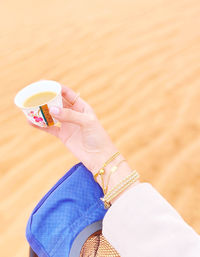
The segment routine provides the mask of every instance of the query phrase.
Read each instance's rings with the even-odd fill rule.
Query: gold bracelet
[[[105,191],[104,182],[103,176],[105,173],[105,168],[107,165],[108,164],[117,157],[120,153],[121,152],[117,152],[109,158],[98,171],[94,176],[95,181],[97,182],[97,178],[99,174],[101,176],[102,184],[102,188],[105,195]]]
[[[111,200],[112,200],[118,195],[132,184],[138,180],[139,179],[139,175],[136,170],[133,170],[130,175],[129,175],[126,177],[118,184],[114,187],[107,193],[106,193],[104,197],[100,199],[104,202],[104,204],[105,208],[108,209],[111,205]]]
[[[123,161],[127,161],[124,159],[122,160],[116,165],[111,168],[110,171],[108,178],[107,185],[105,188],[105,193],[107,193],[108,187],[108,186],[110,179],[111,175],[115,172]]]

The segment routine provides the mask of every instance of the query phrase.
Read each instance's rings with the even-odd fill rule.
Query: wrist
[[[130,166],[127,161],[122,154],[119,154],[116,158],[109,163],[108,163],[104,169],[105,172],[103,176],[104,186],[105,189],[107,186],[107,192],[108,192],[117,185],[126,177],[130,175],[133,170]],[[114,198],[111,202],[112,203],[124,192],[132,187],[138,183],[139,183],[139,180],[138,180],[135,182],[122,192]],[[111,169],[113,166],[117,166],[117,170],[113,173],[112,173],[110,177],[110,173]],[[98,176],[97,178],[97,182],[98,182],[101,187],[102,185],[102,183],[101,176]],[[102,168],[103,165],[106,160],[110,158],[111,155],[109,155],[105,161],[100,165],[99,169]],[[98,170],[94,171],[97,172]]]
[[[127,191],[132,188],[136,185],[140,183],[139,179],[138,177],[132,181],[132,183],[128,185],[122,190],[119,189],[120,187],[123,188],[122,186],[125,180],[126,179],[131,178],[129,177],[133,175],[131,174],[135,174],[135,171],[129,165],[127,161],[123,161],[118,168],[112,175],[109,180],[108,187],[105,195],[106,195],[107,198],[109,194],[113,194],[114,191],[115,193],[116,188],[118,188],[118,192],[114,194],[109,201],[109,202],[111,205],[122,195]],[[137,171],[136,173],[137,174]]]
[[[90,165],[89,169],[93,174],[94,175],[99,171],[107,160],[118,151],[114,145],[110,145],[112,146],[105,148],[107,149],[100,151],[102,152],[96,153],[95,154],[92,158],[92,163]],[[105,167],[105,171],[109,167],[111,163],[110,163]],[[112,164],[114,160],[115,161],[114,159],[112,162]]]

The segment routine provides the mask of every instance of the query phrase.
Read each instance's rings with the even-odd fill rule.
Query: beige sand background
[[[41,198],[71,166],[79,161],[56,139],[28,126],[22,113],[14,106],[13,99],[17,91],[29,83],[43,78],[56,80],[71,87],[76,91],[80,91],[82,97],[92,105],[105,128],[121,152],[125,155],[131,166],[140,172],[143,181],[151,182],[159,191],[180,213],[187,222],[200,234],[200,114],[199,110],[200,94],[200,0],[140,0],[136,1],[128,0],[34,0],[2,0],[0,8],[0,81],[1,85],[0,152],[1,163],[0,176],[0,257],[26,257],[29,249],[24,236],[27,220],[33,208]]]

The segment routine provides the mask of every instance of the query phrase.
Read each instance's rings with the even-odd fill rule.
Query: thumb
[[[86,125],[89,118],[85,113],[78,112],[68,108],[60,108],[56,106],[51,106],[49,110],[51,115],[57,119],[58,121],[63,122],[68,122],[75,123],[75,124],[83,126]]]

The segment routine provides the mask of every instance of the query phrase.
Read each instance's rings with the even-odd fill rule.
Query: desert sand
[[[42,79],[52,79],[69,86],[76,91],[81,93],[81,97],[91,104],[113,141],[132,166],[140,172],[142,181],[149,182],[175,207],[185,220],[200,234],[200,114],[199,110],[200,96],[200,0],[140,0],[136,1],[128,0],[92,0],[61,0],[25,1],[1,0],[0,15],[1,19],[0,26],[1,35],[0,46],[0,80],[1,84],[0,153],[1,158],[0,181],[0,257],[26,257],[28,253],[28,245],[25,238],[25,229],[28,218],[33,208],[41,198],[67,170],[79,161],[55,138],[29,126],[23,114],[14,104],[14,97],[18,90],[30,83]]]

